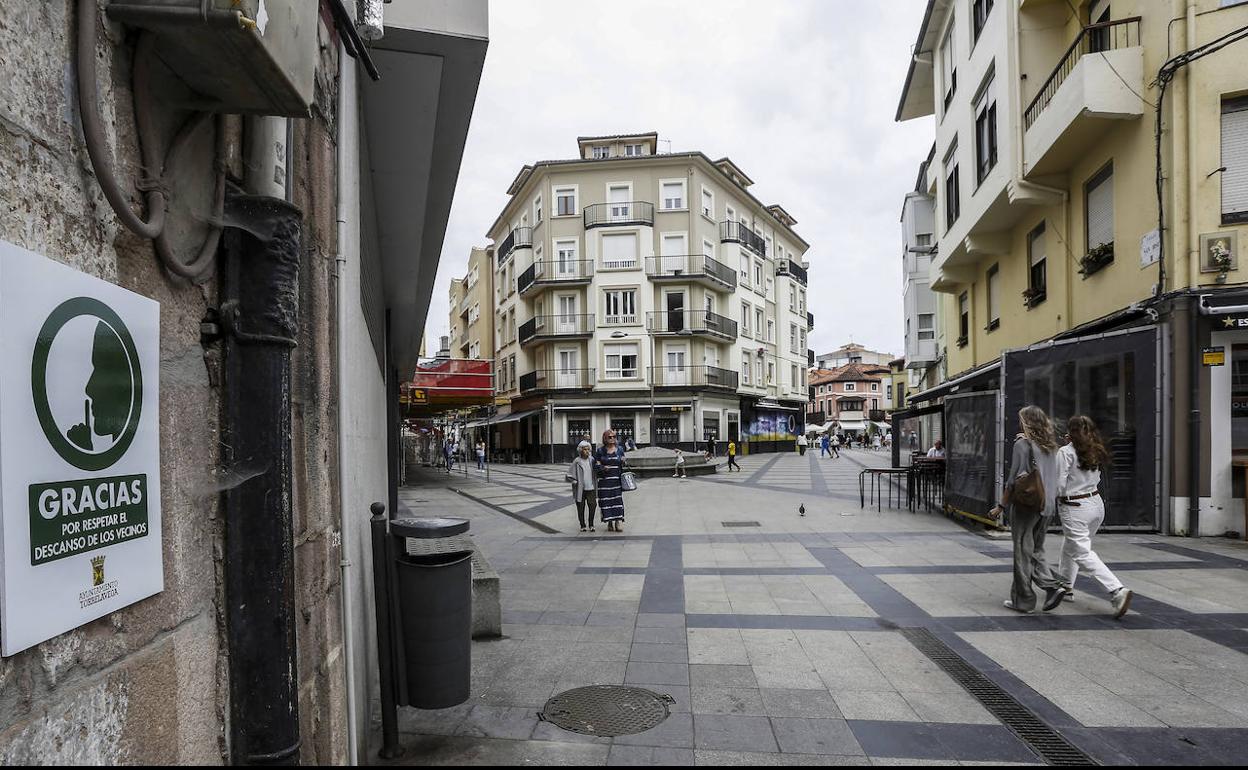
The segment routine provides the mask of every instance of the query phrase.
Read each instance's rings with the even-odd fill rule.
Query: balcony
[[[886,411],[881,409],[872,409],[868,411],[868,419],[875,422],[882,422],[886,420]]]
[[[555,261],[539,261],[520,274],[517,279],[518,292],[522,296],[538,293],[545,288],[553,286],[582,285],[592,282],[594,271],[594,262],[590,260],[557,260]]]
[[[737,391],[739,373],[731,370],[709,365],[650,366],[651,381],[656,388],[669,387],[710,388]]]
[[[766,243],[763,237],[743,223],[730,221],[720,222],[720,243],[731,242],[742,244],[760,256],[766,257]]]
[[[668,310],[668,311],[647,312],[646,327],[651,334],[658,335],[704,334],[718,337],[727,340],[735,340],[738,335],[738,326],[736,321],[713,312],[704,310]]]
[[[653,226],[654,218],[654,207],[653,203],[639,201],[594,204],[586,207],[583,212],[583,224],[585,229],[608,226],[625,226],[632,225]]]
[[[538,316],[530,319],[520,326],[518,332],[519,345],[524,346],[550,339],[573,339],[590,337],[594,330],[594,314],[557,314]]]
[[[813,330],[815,327],[814,321],[814,317],[813,312],[807,311],[808,330]]]
[[[595,369],[544,369],[535,371],[519,376],[519,388],[522,393],[573,390],[590,390],[595,384]]]
[[[1145,105],[1137,94],[1144,92],[1144,67],[1139,16],[1088,26],[1081,31],[1024,112],[1024,158],[1027,177],[1063,173],[1082,157],[1084,150],[1113,127],[1114,121],[1134,119],[1142,116]]]
[[[528,227],[520,227],[512,230],[504,240],[497,251],[498,257],[498,262],[500,265],[506,261],[516,249],[525,248],[532,248],[532,228]]]
[[[713,289],[732,292],[737,286],[737,272],[709,256],[699,255],[667,255],[646,257],[646,272],[648,277],[657,282],[687,282],[700,283]]]
[[[777,268],[777,275],[783,275],[792,277],[796,280],[803,286],[807,286],[808,277],[807,270],[799,263],[794,260],[785,259],[778,261]]]

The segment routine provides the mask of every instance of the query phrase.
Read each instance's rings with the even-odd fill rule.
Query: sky
[[[507,188],[525,162],[577,157],[576,136],[657,131],[662,151],[700,150],[712,158],[728,156],[756,182],[749,190],[765,203],[779,203],[798,220],[795,230],[810,243],[808,305],[817,322],[809,340],[817,355],[828,352],[851,340],[883,352],[903,354],[900,208],[934,139],[931,117],[897,124],[894,117],[925,0],[706,0],[603,2],[596,0],[492,0],[489,47],[452,207],[426,328],[429,354],[448,331],[449,280],[465,275],[470,247],[487,245],[486,231],[508,201]]]

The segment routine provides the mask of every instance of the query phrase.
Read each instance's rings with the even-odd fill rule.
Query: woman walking
[[[1109,594],[1115,618],[1121,618],[1128,610],[1133,594],[1108,568],[1091,547],[1091,538],[1098,530],[1105,516],[1104,502],[1098,491],[1102,469],[1108,462],[1109,456],[1095,423],[1087,416],[1074,416],[1067,422],[1070,443],[1060,448],[1057,454],[1058,480],[1057,484],[1058,512],[1065,536],[1058,576],[1064,593],[1071,592],[1080,567],[1093,576]],[[1046,601],[1045,609],[1052,609]]]
[[[624,509],[621,478],[625,463],[625,451],[619,446],[615,432],[608,428],[602,435],[602,445],[594,454],[594,466],[598,472],[597,487],[597,496],[602,519],[607,525],[607,531],[621,532],[624,518]]]
[[[483,439],[478,439],[475,446],[475,450],[478,470],[485,470],[485,457],[486,447]]]
[[[1063,590],[1056,576],[1044,558],[1044,542],[1048,526],[1056,512],[1057,468],[1057,448],[1054,427],[1048,415],[1037,406],[1027,406],[1019,411],[1019,422],[1022,429],[1014,444],[1012,459],[1001,502],[988,514],[993,518],[999,518],[1004,508],[1009,507],[1014,549],[1014,565],[1011,598],[1003,603],[1006,608],[1025,613],[1034,611],[1037,599],[1032,583],[1046,592],[1044,609],[1050,609],[1060,603]]]
[[[597,502],[597,492],[595,482],[594,462],[591,455],[592,449],[590,442],[582,440],[577,446],[578,456],[574,458],[565,476],[571,483],[581,532],[595,532],[594,521]],[[588,508],[588,517],[585,516]]]

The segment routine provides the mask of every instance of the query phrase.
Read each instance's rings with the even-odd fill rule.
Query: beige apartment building
[[[452,358],[473,359],[491,359],[494,351],[494,334],[493,249],[473,247],[470,253],[465,278],[452,278],[449,291],[449,350]]]
[[[597,438],[608,427],[637,444],[692,447],[697,441],[737,439],[748,452],[788,448],[801,432],[806,400],[807,336],[811,320],[806,308],[807,242],[794,231],[796,221],[779,205],[763,203],[749,191],[753,181],[727,157],[715,160],[700,152],[658,153],[658,134],[580,137],[576,159],[540,161],[522,168],[508,191],[512,198],[487,233],[494,243],[494,313],[498,393],[510,403],[495,420],[497,445],[506,451],[509,437],[530,460],[562,459],[585,433]]]
[[[1248,316],[1248,294],[1239,255],[1248,237],[1248,4],[1226,0],[1022,0],[930,0],[924,12],[896,119],[935,117],[935,146],[924,170],[935,213],[928,279],[937,297],[935,354],[945,382],[909,396],[911,407],[942,405],[951,457],[982,455],[983,468],[967,463],[946,499],[952,509],[977,516],[995,496],[1018,406],[1036,402],[1061,421],[1074,414],[1090,414],[1107,435],[1116,463],[1106,482],[1109,527],[1216,535],[1242,529],[1243,491],[1233,484],[1232,457],[1248,448]]]

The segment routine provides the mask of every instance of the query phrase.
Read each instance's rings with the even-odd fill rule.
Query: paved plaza
[[[1122,534],[1101,536],[1097,551],[1137,594],[1130,615],[1117,622],[1094,585],[1081,576],[1074,599],[1050,614],[1019,615],[1001,607],[1010,584],[1010,541],[966,529],[939,514],[859,507],[858,476],[863,467],[887,465],[886,454],[852,449],[837,460],[774,454],[740,458],[742,472],[687,479],[649,478],[627,496],[625,532],[580,534],[561,466],[506,466],[451,475],[425,468],[401,494],[412,514],[470,517],[472,537],[501,576],[504,638],[473,643],[473,697],[466,705],[440,711],[400,710],[404,762],[418,764],[1045,764],[1043,756],[1011,727],[1010,712],[1050,727],[1054,737],[1102,764],[1233,764],[1243,757],[1248,731],[1248,549],[1239,542]],[[672,716],[652,731],[610,739],[581,736],[538,720],[537,713],[552,694],[588,684],[634,684],[673,697]],[[995,700],[967,685],[969,675],[997,694]],[[953,656],[953,669],[923,639]],[[1049,557],[1055,561],[1061,537],[1049,541]]]

